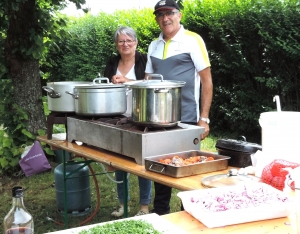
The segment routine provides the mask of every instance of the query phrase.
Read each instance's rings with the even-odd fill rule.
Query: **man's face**
[[[156,15],[156,21],[158,24],[164,35],[168,36],[169,38],[170,36],[172,37],[177,33],[180,28],[180,21],[182,17],[181,12],[180,12],[176,9],[170,9],[166,10],[162,10],[157,12]]]

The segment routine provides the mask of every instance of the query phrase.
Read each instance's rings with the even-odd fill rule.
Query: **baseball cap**
[[[162,10],[175,9],[180,10],[178,5],[177,4],[174,0],[162,0],[158,1],[154,8],[155,9],[153,13],[154,14],[156,14],[157,11]]]

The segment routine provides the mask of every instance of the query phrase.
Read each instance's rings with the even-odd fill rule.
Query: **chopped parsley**
[[[108,223],[103,225],[96,226],[88,230],[84,230],[79,233],[80,234],[114,234],[118,233],[119,234],[138,234],[136,233],[143,234],[161,234],[163,233],[156,230],[155,230],[153,226],[149,223],[143,220],[126,220],[122,221],[117,221],[112,223]]]

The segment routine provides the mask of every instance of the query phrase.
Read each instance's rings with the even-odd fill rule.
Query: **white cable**
[[[101,163],[96,163],[96,164],[101,166],[104,171],[106,175],[112,182],[117,183],[123,183],[123,181],[117,181],[109,175],[107,171],[105,169],[104,165]],[[127,181],[128,180],[130,173],[128,173],[127,177]]]

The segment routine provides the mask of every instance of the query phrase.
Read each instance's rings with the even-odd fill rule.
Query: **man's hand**
[[[210,130],[209,126],[205,121],[199,120],[197,124],[199,126],[204,127],[205,131],[200,137],[202,141],[203,140],[208,136]]]

